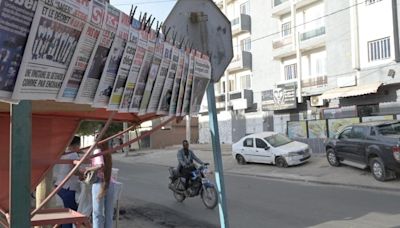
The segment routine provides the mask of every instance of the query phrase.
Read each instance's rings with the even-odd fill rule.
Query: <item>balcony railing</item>
[[[325,34],[325,26],[321,26],[321,27],[305,32],[301,33],[300,36],[300,41],[305,41],[311,39],[315,37],[321,36]]]
[[[288,37],[284,37],[279,39],[272,42],[273,48],[274,49],[280,48],[290,44],[292,44],[292,36],[286,36]]]
[[[240,16],[236,18],[231,21],[232,30],[232,34],[235,35],[240,34],[246,32],[251,32],[251,19],[250,15],[242,14]]]
[[[232,61],[228,67],[227,70],[228,72],[232,72],[244,70],[251,70],[252,68],[252,56],[251,52],[245,51],[241,51],[240,55],[236,56]]]
[[[285,2],[288,2],[288,0],[272,0],[273,6],[274,7],[276,7],[280,5]]]

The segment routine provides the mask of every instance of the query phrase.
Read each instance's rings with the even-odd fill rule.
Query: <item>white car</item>
[[[311,156],[311,150],[307,144],[291,140],[283,134],[272,132],[264,132],[260,133],[252,134],[244,137],[234,144],[232,146],[232,154],[239,164],[245,164],[248,162],[274,164],[279,167],[284,167],[301,164],[307,161]]]

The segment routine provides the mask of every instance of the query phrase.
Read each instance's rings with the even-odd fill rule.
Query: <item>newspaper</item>
[[[161,94],[163,89],[165,80],[167,76],[171,60],[172,54],[172,45],[165,41],[164,45],[163,56],[159,69],[150,98],[149,104],[147,109],[147,113],[155,113],[157,110],[160,99]]]
[[[170,105],[172,97],[172,93],[174,82],[176,72],[178,64],[179,58],[179,50],[177,47],[173,46],[172,51],[172,56],[171,61],[167,75],[167,76],[165,80],[164,85],[158,107],[157,112],[157,114],[162,115],[168,115],[169,113]]]
[[[195,115],[199,112],[204,94],[211,79],[211,64],[207,55],[202,55],[198,53],[196,54],[194,68],[193,82],[191,99],[190,106],[190,115]]]
[[[195,55],[196,51],[192,51],[190,54],[189,66],[189,70],[185,87],[185,91],[183,103],[182,108],[181,116],[184,116],[190,114],[191,108],[190,110],[191,93],[193,81],[194,68],[195,60]]]
[[[37,1],[27,0],[22,1],[4,0],[0,2],[0,47],[0,98],[6,101],[10,101],[21,62],[31,25],[37,5]]]
[[[187,78],[189,71],[189,66],[190,54],[189,50],[186,50],[184,54],[184,67],[183,69],[181,81],[179,89],[179,93],[177,101],[177,105],[176,116],[180,116],[182,111],[182,108],[184,100],[185,91]]]
[[[74,101],[79,89],[83,77],[88,65],[89,61],[98,39],[103,25],[105,12],[106,10],[106,5],[104,0],[91,0],[90,3],[90,18],[89,23],[86,24],[79,39],[78,44],[73,56],[65,77],[61,88],[58,94],[57,99],[59,101],[63,101],[70,102]]]
[[[86,70],[74,102],[77,103],[92,104],[94,99],[95,94],[97,90],[102,73],[106,63],[113,40],[114,40],[118,25],[120,13],[118,9],[107,3],[106,17],[105,22],[103,25],[100,35],[90,59],[88,64],[89,68]]]
[[[134,56],[136,51],[138,39],[139,39],[139,34],[138,30],[140,26],[139,21],[133,19],[130,27],[128,41],[125,48],[118,70],[116,79],[114,83],[113,90],[109,102],[107,109],[110,110],[118,110],[119,108],[122,97],[128,76],[130,69],[132,65]]]
[[[172,94],[171,102],[170,106],[169,113],[170,116],[174,116],[176,115],[177,107],[177,102],[179,94],[180,87],[182,76],[183,71],[184,69],[184,65],[185,53],[184,51],[180,49],[179,52],[179,60],[178,62],[176,74],[173,87]]]
[[[148,105],[149,103],[155,80],[160,66],[163,52],[164,48],[164,39],[160,33],[158,40],[157,38],[154,54],[152,63],[149,72],[145,88],[141,102],[140,106],[139,115],[143,115],[146,114]]]
[[[15,85],[14,91],[12,95],[12,99],[23,99],[36,100],[55,99],[60,89],[67,70],[81,33],[89,14],[89,2],[80,0],[63,1],[59,0],[51,1],[39,1],[33,21]]]
[[[110,52],[105,65],[93,103],[92,107],[100,107],[104,108],[108,106],[109,101],[117,74],[118,70],[122,57],[127,41],[129,33],[130,21],[130,17],[127,15],[121,12],[120,16],[120,20],[116,36],[111,47]]]
[[[139,111],[140,103],[142,99],[150,69],[153,59],[155,49],[156,39],[156,32],[152,30],[151,30],[148,35],[147,49],[144,57],[142,65],[140,69],[137,81],[135,86],[131,103],[129,108],[129,112],[138,113]]]
[[[140,30],[139,33],[139,37],[135,54],[134,56],[132,65],[129,72],[124,91],[120,105],[119,110],[119,112],[127,112],[129,111],[129,107],[132,100],[134,90],[140,70],[142,66],[147,47],[148,33],[144,30]]]

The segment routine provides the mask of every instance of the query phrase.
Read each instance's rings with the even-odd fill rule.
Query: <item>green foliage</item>
[[[77,133],[77,134],[81,136],[88,135],[94,135],[96,132],[101,130],[101,127],[106,123],[102,121],[83,121],[80,125],[79,129]],[[110,136],[119,132],[123,130],[123,123],[119,122],[112,122],[107,131],[105,135],[108,136]]]

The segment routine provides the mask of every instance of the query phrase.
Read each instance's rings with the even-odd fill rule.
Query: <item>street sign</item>
[[[193,44],[193,48],[206,54],[208,53],[211,55],[212,75],[211,81],[218,82],[224,73],[225,70],[233,58],[233,52],[231,26],[230,22],[215,4],[212,0],[178,0],[174,7],[168,16],[164,24],[168,28],[177,33],[179,37],[184,37],[188,40],[189,44]],[[207,41],[202,40],[200,24],[193,20],[193,14],[197,13],[201,13],[205,16],[204,20],[206,20],[206,31],[208,39]],[[203,50],[203,42],[209,42],[208,43],[208,50]]]

